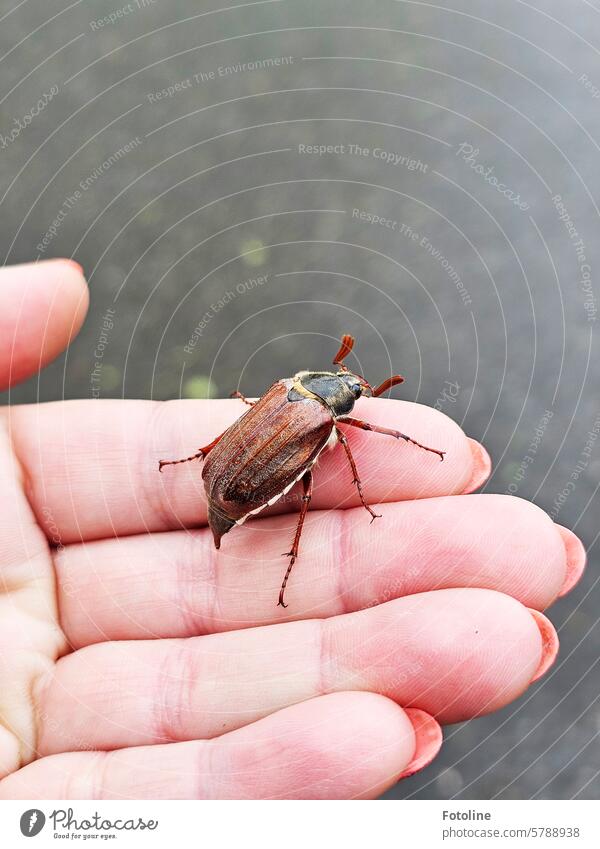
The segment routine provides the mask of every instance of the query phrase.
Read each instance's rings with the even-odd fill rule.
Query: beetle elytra
[[[345,451],[362,504],[374,520],[378,516],[366,502],[355,462],[346,436],[337,426],[337,422],[404,440],[437,455],[443,460],[445,452],[425,446],[400,431],[372,425],[349,415],[360,396],[377,397],[404,380],[400,375],[393,375],[374,389],[362,376],[348,370],[343,361],[352,351],[354,338],[345,334],[334,360],[335,371],[300,371],[294,377],[276,381],[257,402],[248,402],[239,392],[233,393],[251,408],[219,436],[192,456],[179,460],[160,461],[159,467],[196,460],[205,460],[202,473],[208,504],[208,522],[213,534],[215,547],[219,549],[222,536],[232,528],[274,503],[301,480],[303,490],[302,502],[291,550],[284,555],[290,558],[280,590],[278,604],[285,608],[284,594],[292,568],[298,556],[300,538],[312,495],[313,481],[312,469],[321,453],[327,446],[339,441]]]

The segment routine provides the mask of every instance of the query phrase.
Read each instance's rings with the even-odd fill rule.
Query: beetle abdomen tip
[[[223,535],[227,533],[235,524],[235,520],[231,519],[211,504],[209,504],[208,518],[208,522],[213,534],[214,542],[216,550],[220,548],[220,541]]]

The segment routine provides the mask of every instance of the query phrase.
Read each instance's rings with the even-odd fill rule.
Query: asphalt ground
[[[580,535],[589,549],[589,567],[578,588],[550,610],[562,643],[555,669],[518,701],[497,714],[447,729],[444,751],[428,769],[389,791],[387,798],[590,798],[598,796],[598,480],[600,472],[597,313],[599,252],[600,14],[583,0],[539,4],[456,1],[449,6],[410,2],[316,2],[277,0],[226,8],[189,2],[38,2],[0,4],[0,131],[1,249],[4,264],[71,255],[83,265],[90,281],[91,307],[86,326],[65,357],[2,400],[16,403],[80,397],[205,397],[240,389],[249,396],[260,394],[274,378],[327,365],[340,332],[354,333],[361,371],[377,381],[400,369],[407,380],[393,395],[439,407],[489,448],[495,467],[485,492],[509,492],[533,501]]]

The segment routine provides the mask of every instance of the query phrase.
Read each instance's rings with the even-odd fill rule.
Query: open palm
[[[212,547],[199,463],[156,471],[159,458],[184,456],[212,439],[246,410],[241,401],[77,401],[3,408],[0,452],[0,798],[373,798],[400,777],[424,767],[435,755],[441,742],[440,726],[496,710],[518,696],[551,665],[558,648],[555,630],[540,612],[574,585],[586,562],[580,541],[528,502],[507,496],[466,494],[481,486],[491,470],[486,452],[440,412],[406,402],[366,398],[356,405],[361,417],[381,426],[396,427],[447,452],[445,461],[387,437],[353,430],[348,436],[360,470],[366,497],[384,517],[371,526],[353,486],[341,445],[327,453],[316,468],[314,494],[284,609],[276,603],[300,501],[294,490],[266,515],[227,535],[219,552]],[[5,387],[34,373],[63,349],[84,321],[88,294],[78,266],[55,260],[0,271],[0,381]]]

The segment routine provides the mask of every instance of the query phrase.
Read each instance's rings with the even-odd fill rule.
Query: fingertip
[[[486,482],[490,475],[492,467],[492,462],[489,454],[485,448],[477,441],[469,437],[467,437],[473,460],[473,463],[471,476],[464,489],[462,494],[469,494],[480,488]]]
[[[0,269],[0,388],[9,386],[24,380],[43,368],[58,356],[78,333],[86,316],[89,304],[89,292],[80,264],[68,259],[50,259]]]
[[[556,630],[548,618],[540,612],[531,608],[527,608],[534,620],[539,630],[542,642],[540,662],[530,682],[533,683],[545,675],[546,673],[554,663],[558,653],[559,647],[559,639]]]
[[[37,263],[44,270],[45,265],[55,264],[57,270],[53,269],[55,276],[47,283],[53,283],[56,289],[56,294],[51,309],[61,309],[58,303],[59,297],[62,302],[62,310],[66,319],[65,328],[68,332],[67,344],[77,335],[85,319],[89,306],[89,290],[82,265],[70,258],[57,258],[46,262]],[[68,319],[71,315],[70,329]]]
[[[440,750],[443,740],[443,736],[441,727],[434,717],[422,710],[415,708],[405,708],[404,710],[412,725],[415,733],[415,749],[412,759],[398,776],[398,779],[406,778],[423,769],[431,763]]]
[[[84,270],[80,263],[71,258],[53,258],[45,262],[54,262],[61,263],[67,266],[69,266],[79,275],[84,278]]]
[[[556,525],[565,547],[566,555],[566,572],[563,584],[557,596],[562,597],[571,591],[579,581],[585,569],[587,561],[587,554],[582,542],[572,531],[560,525]]]

